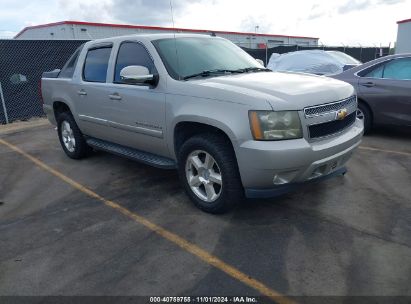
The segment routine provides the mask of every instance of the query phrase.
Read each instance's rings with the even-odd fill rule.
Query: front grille
[[[306,108],[304,110],[305,115],[308,116],[313,116],[322,114],[334,111],[336,111],[344,107],[346,107],[354,103],[356,103],[356,96],[354,95],[350,97],[341,101],[322,105]]]
[[[309,126],[308,131],[309,129],[309,135],[311,139],[316,138],[322,137],[336,133],[341,131],[354,123],[356,118],[356,112],[349,114],[345,119],[341,120],[337,120],[319,124]]]

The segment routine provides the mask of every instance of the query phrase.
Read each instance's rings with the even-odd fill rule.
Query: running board
[[[141,162],[158,168],[165,169],[176,169],[176,162],[171,159],[161,156],[131,148],[94,138],[90,137],[86,139],[87,144],[95,149],[105,151],[117,155],[125,157],[129,159]]]

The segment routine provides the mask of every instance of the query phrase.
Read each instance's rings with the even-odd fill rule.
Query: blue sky
[[[233,31],[253,31],[258,24],[260,33],[269,33],[320,37],[320,42],[329,45],[386,45],[395,41],[397,26],[396,21],[411,18],[411,0],[280,0],[255,0],[251,1],[227,0],[172,0],[175,16],[175,23],[176,27],[199,28]],[[171,20],[169,0],[34,0],[26,2],[11,0],[0,0],[0,37],[11,37],[26,26],[66,20],[118,23],[161,26],[172,26]]]

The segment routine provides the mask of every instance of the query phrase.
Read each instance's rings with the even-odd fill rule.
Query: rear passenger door
[[[161,85],[154,86],[146,84],[127,84],[123,83],[120,77],[120,72],[124,67],[131,66],[143,66],[147,68],[151,74],[158,74],[153,59],[143,43],[136,41],[124,41],[119,45],[114,67],[112,82],[108,85],[109,89],[105,97],[109,104],[109,120],[111,125],[116,132],[116,136],[113,140],[117,143],[145,151],[165,156],[168,156],[168,150],[164,139],[165,127],[165,95]]]
[[[76,109],[80,123],[80,127],[84,134],[97,138],[109,140],[114,135],[108,123],[108,118],[109,104],[106,97],[108,93],[107,82],[107,73],[110,61],[112,50],[112,43],[104,43],[89,47],[87,51],[83,66],[81,68],[81,76],[75,89],[75,94],[77,94],[76,103]]]

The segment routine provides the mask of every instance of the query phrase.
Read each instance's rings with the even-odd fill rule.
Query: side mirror
[[[265,66],[263,61],[260,59],[255,59],[256,61],[264,67]]]
[[[156,75],[150,74],[148,69],[146,67],[142,66],[127,66],[120,71],[120,78],[123,83],[130,84],[147,84],[154,85],[156,82]]]

